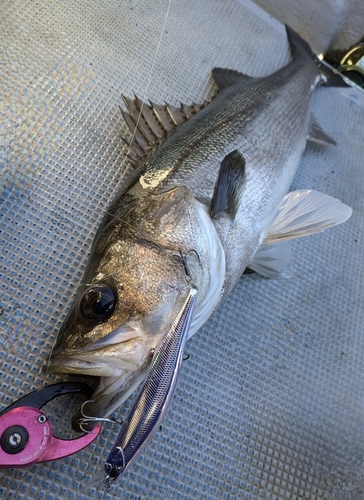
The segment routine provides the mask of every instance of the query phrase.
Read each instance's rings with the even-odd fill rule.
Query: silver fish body
[[[294,60],[269,77],[253,79],[233,71],[214,70],[213,75],[221,90],[211,103],[173,131],[163,142],[151,148],[138,164],[138,175],[130,180],[127,192],[123,191],[116,199],[97,234],[83,281],[86,285],[80,286],[73,305],[61,329],[49,371],[61,373],[81,373],[102,377],[88,407],[91,416],[107,416],[123,402],[144,378],[151,361],[151,352],[165,336],[181,308],[193,280],[200,292],[188,335],[194,334],[229,292],[253,258],[266,236],[267,230],[292,182],[309,134],[309,100],[316,86],[329,78],[305,42],[295,32],[286,28]]]
[[[166,336],[157,347],[154,353],[150,368],[143,386],[135,402],[122,425],[118,436],[105,462],[105,470],[108,479],[116,479],[136,458],[143,450],[155,433],[168,408],[175,389],[182,361],[183,354],[188,334],[190,323],[198,292],[192,288],[180,312]]]

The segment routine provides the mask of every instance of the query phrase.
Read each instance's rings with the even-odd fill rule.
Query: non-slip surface
[[[84,451],[56,462],[0,472],[0,497],[6,499],[160,499],[293,499],[358,500],[364,498],[364,315],[363,194],[364,190],[363,99],[361,91],[319,88],[311,104],[317,119],[326,132],[337,141],[337,147],[308,146],[291,189],[313,188],[338,198],[353,208],[352,218],[341,226],[295,243],[290,280],[268,280],[254,275],[244,276],[228,299],[186,346],[190,357],[184,365],[173,403],[160,431],[140,458],[108,492],[90,485],[91,478],[103,469],[103,463],[118,432],[118,425],[106,424],[99,438]],[[0,153],[1,176],[0,331],[0,410],[25,393],[61,379],[45,375],[44,369],[57,333],[78,285],[97,226],[128,171],[122,137],[128,135],[120,114],[121,94],[175,104],[201,101],[214,91],[209,71],[216,66],[233,68],[254,76],[267,75],[290,61],[284,28],[249,3],[219,0],[201,1],[92,1],[77,0],[36,2],[21,0],[3,2],[0,17],[2,35]],[[69,421],[83,399],[67,397],[48,405],[47,411],[59,436],[69,437]],[[131,401],[113,416],[122,420]]]

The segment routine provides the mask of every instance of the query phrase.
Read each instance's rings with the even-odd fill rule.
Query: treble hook
[[[104,478],[103,483],[103,484],[107,492],[109,490],[111,485],[110,482],[110,476],[108,475]]]
[[[122,425],[122,421],[120,421],[112,419],[105,417],[97,417],[89,416],[84,413],[84,407],[87,403],[94,402],[94,400],[87,400],[82,404],[81,409],[80,411],[83,418],[78,419],[77,422],[81,430],[86,433],[92,433],[92,431],[89,431],[83,428],[84,423],[92,422],[99,423],[106,422],[115,424]]]

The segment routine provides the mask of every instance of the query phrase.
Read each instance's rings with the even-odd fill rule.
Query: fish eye
[[[104,321],[112,315],[116,305],[116,295],[111,287],[105,284],[96,284],[88,287],[84,292],[79,303],[80,311],[84,318],[89,321],[96,322]]]

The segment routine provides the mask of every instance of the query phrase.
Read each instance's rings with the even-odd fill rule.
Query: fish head
[[[146,243],[129,240],[120,240],[110,244],[95,271],[95,275],[87,284],[80,286],[70,314],[64,323],[60,332],[62,339],[61,348],[70,355],[74,355],[110,347],[115,350],[117,346],[121,347],[131,339],[160,334],[169,322],[179,297],[187,287],[186,274],[182,266],[178,261],[178,255],[171,252],[166,252]],[[91,370],[93,375],[99,374],[97,369]]]
[[[136,387],[145,374],[152,358],[153,351],[169,329],[182,307],[192,285],[199,287],[203,291],[209,288],[208,278],[209,266],[208,245],[204,243],[205,234],[203,224],[208,215],[186,187],[179,187],[157,194],[151,194],[143,198],[125,203],[115,215],[114,219],[102,232],[93,249],[90,262],[92,273],[85,271],[86,280],[78,289],[74,302],[61,328],[50,362],[49,371],[55,373],[82,374],[101,377],[100,384],[86,410],[88,415],[103,416],[110,414]],[[92,261],[96,254],[98,262]]]

